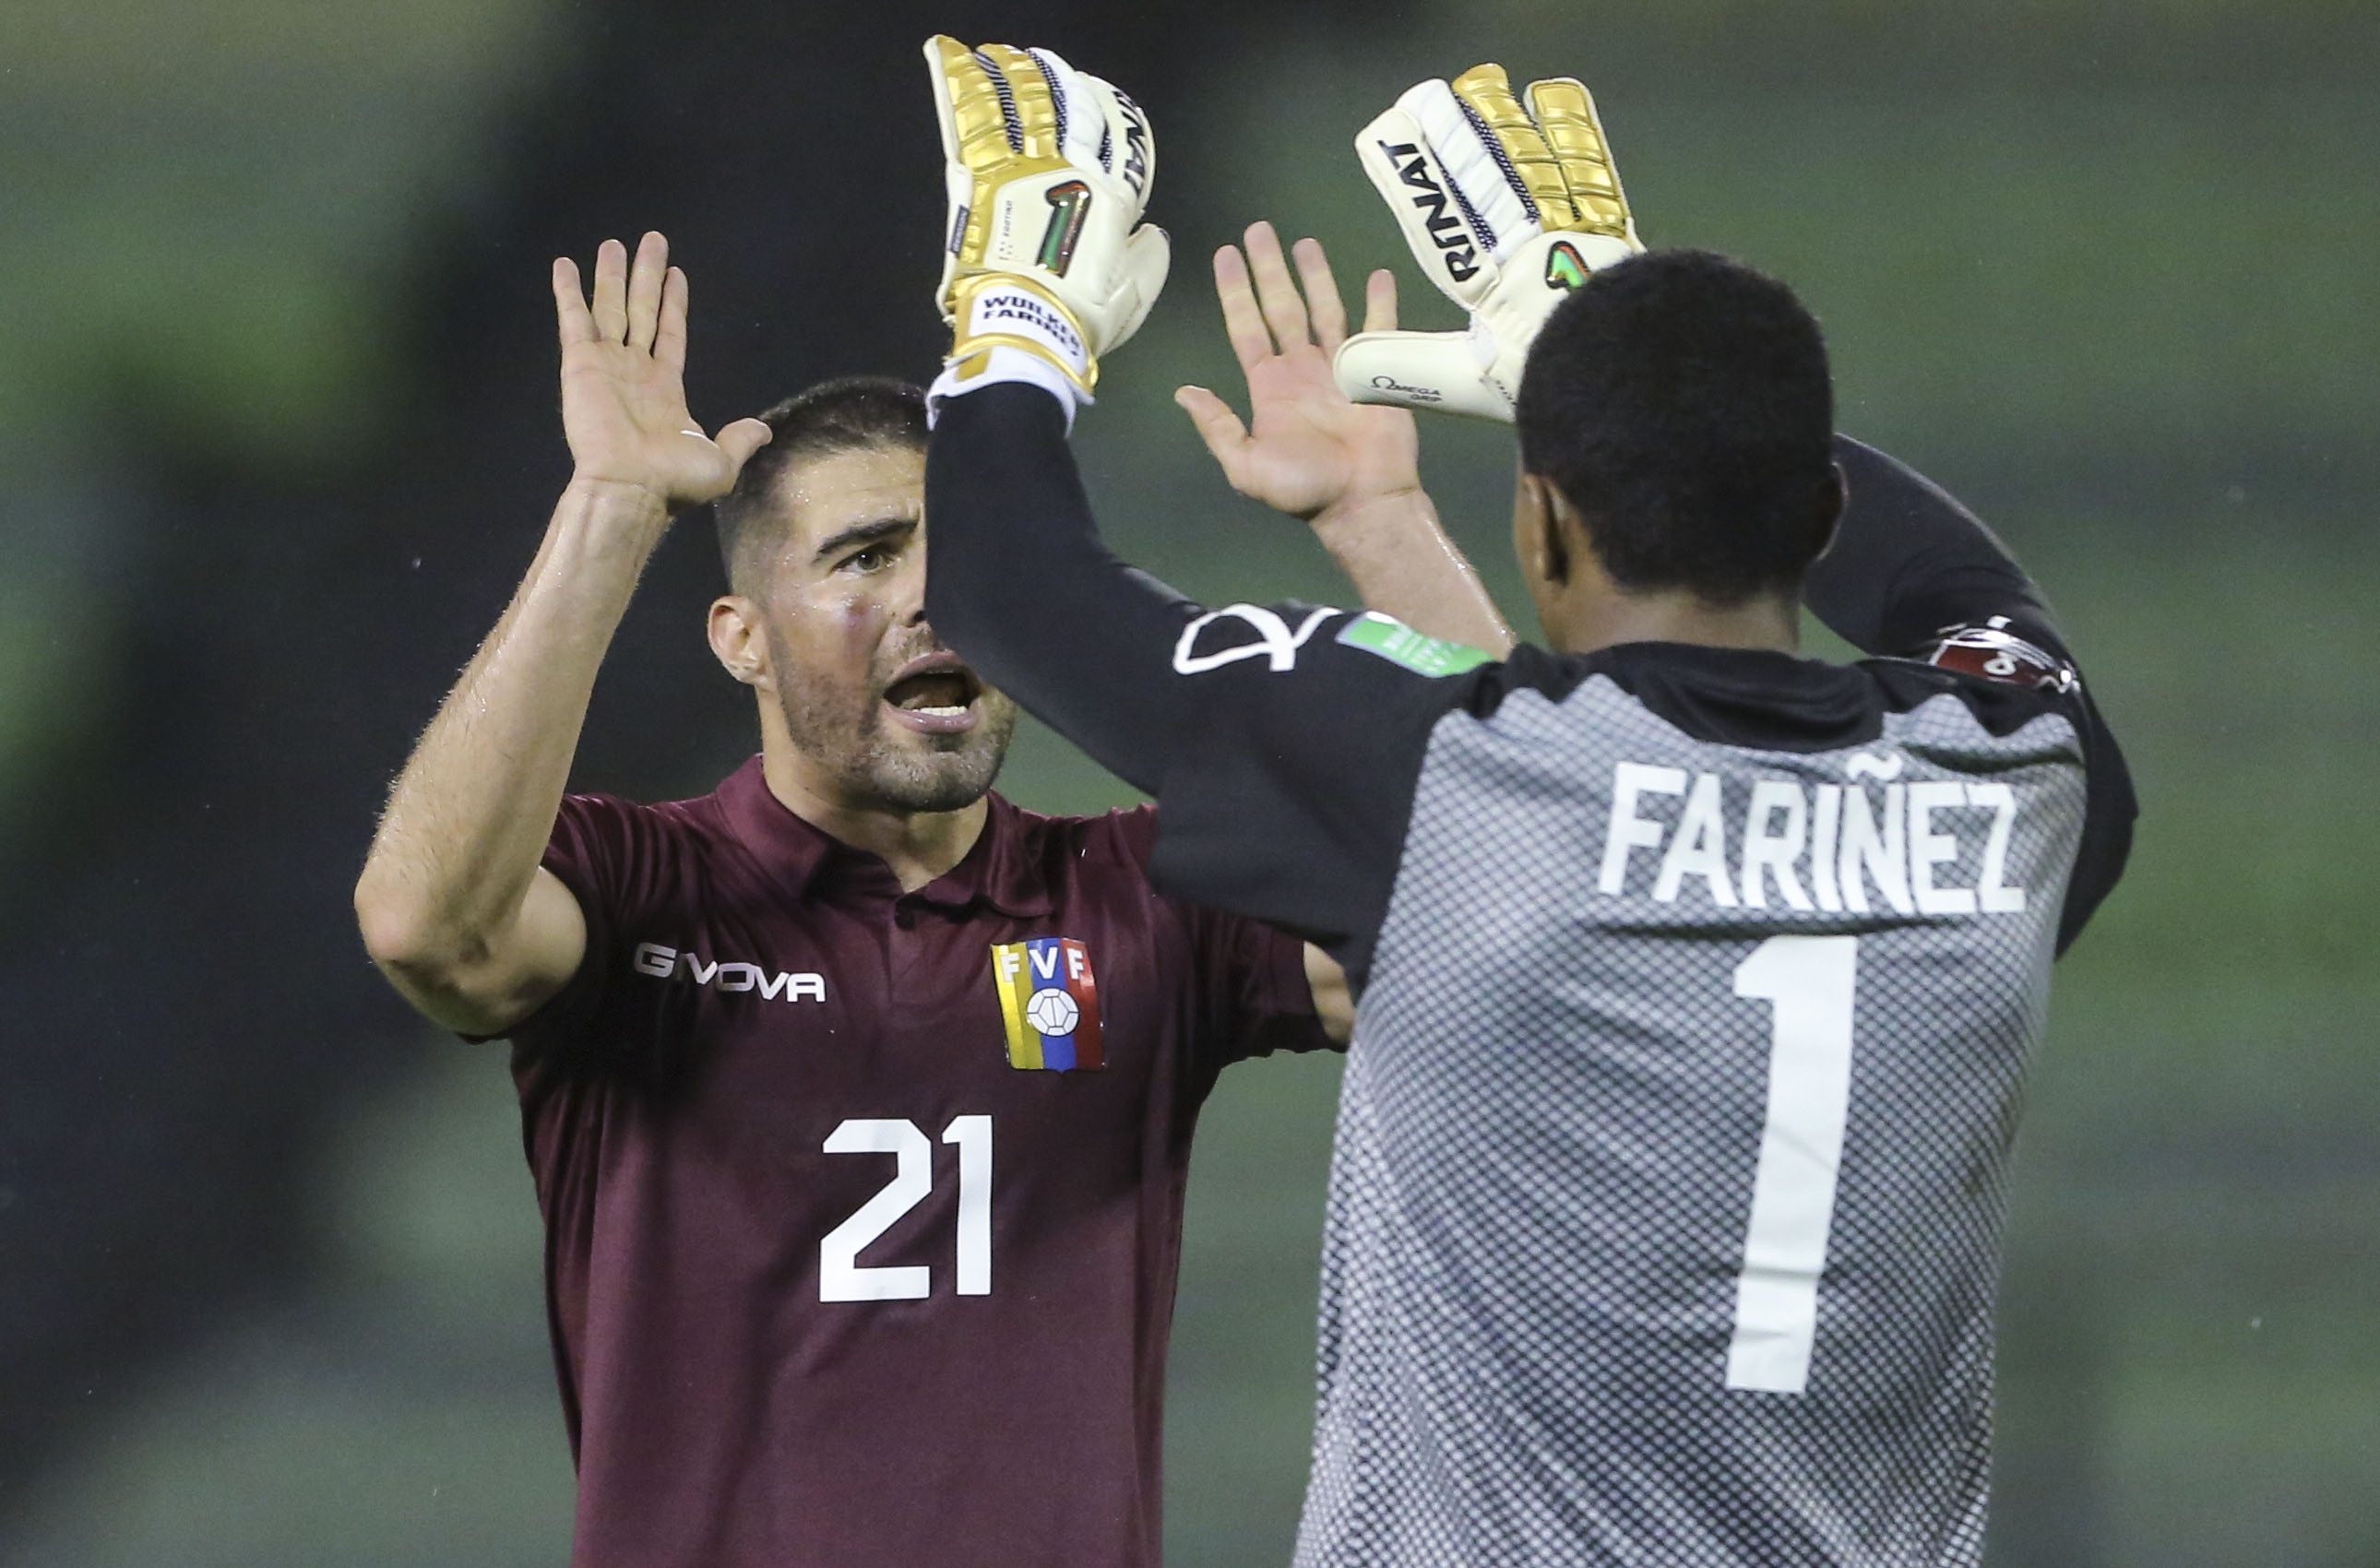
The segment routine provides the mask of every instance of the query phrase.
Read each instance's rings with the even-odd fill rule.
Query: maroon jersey
[[[586,912],[588,954],[576,978],[513,1034],[527,1147],[548,1233],[549,1319],[580,1484],[573,1562],[590,1568],[1066,1568],[1158,1562],[1161,1397],[1190,1138],[1197,1109],[1223,1064],[1246,1055],[1325,1046],[1294,939],[1154,894],[1144,872],[1156,826],[1147,808],[1090,819],[1044,819],[992,796],[985,832],[958,868],[905,895],[880,859],[840,845],[774,799],[755,760],[704,799],[648,807],[594,796],[565,799],[545,859]]]

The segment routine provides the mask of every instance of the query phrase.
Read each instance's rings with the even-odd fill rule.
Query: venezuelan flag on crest
[[[1052,937],[991,946],[993,976],[1004,1022],[1008,1060],[1014,1068],[1060,1070],[1101,1068],[1104,1064],[1096,982],[1086,945],[1073,938]]]

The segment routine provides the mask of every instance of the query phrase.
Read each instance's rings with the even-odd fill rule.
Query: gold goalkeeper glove
[[[1369,177],[1390,207],[1425,274],[1471,316],[1468,333],[1367,332],[1349,338],[1335,354],[1334,370],[1340,387],[1353,401],[1433,408],[1510,422],[1529,346],[1551,311],[1587,274],[1642,250],[1590,94],[1580,81],[1563,77],[1533,82],[1516,101],[1502,67],[1484,63],[1449,82],[1436,79],[1415,85],[1358,135],[1355,148]]]
[[[1141,323],[1163,285],[1171,255],[1165,231],[1140,223],[1154,173],[1154,147],[1148,118],[1130,98],[1099,78],[1076,70],[1051,51],[990,44],[975,49],[939,35],[926,44],[945,155],[949,201],[946,253],[937,298],[954,337],[942,385],[962,386],[990,368],[994,349],[1016,349],[1055,369],[1080,401],[1089,401],[1100,355],[1127,340]]]

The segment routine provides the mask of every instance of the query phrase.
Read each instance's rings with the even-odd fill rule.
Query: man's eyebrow
[[[814,564],[857,545],[881,541],[895,535],[915,531],[917,519],[910,517],[886,517],[851,526],[828,538],[818,546],[813,556]]]

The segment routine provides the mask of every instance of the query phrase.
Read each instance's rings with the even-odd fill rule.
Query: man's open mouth
[[[975,703],[984,690],[981,683],[955,655],[942,653],[926,656],[906,665],[885,688],[882,699],[922,729],[962,727],[973,719]]]

